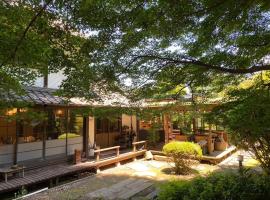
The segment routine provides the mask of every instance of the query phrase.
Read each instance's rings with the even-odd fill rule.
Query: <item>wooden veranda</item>
[[[146,141],[133,142],[133,149],[129,151],[120,151],[118,146],[113,147],[104,149],[100,149],[95,151],[96,157],[85,162],[80,163],[75,165],[71,165],[67,163],[61,164],[57,164],[36,169],[30,170],[25,172],[25,176],[16,178],[9,179],[7,183],[3,180],[0,183],[0,194],[8,192],[15,191],[23,187],[28,187],[39,183],[46,182],[50,182],[50,186],[54,184],[58,185],[59,178],[70,175],[77,174],[88,171],[98,171],[102,167],[108,166],[114,164],[119,165],[120,162],[132,159],[136,159],[136,158],[145,154],[146,150]],[[110,151],[110,152],[104,155],[103,156],[102,152],[106,152]],[[136,147],[140,145],[137,149]],[[115,156],[114,153],[115,150]]]

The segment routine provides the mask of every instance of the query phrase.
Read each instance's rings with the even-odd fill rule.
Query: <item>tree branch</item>
[[[32,18],[24,30],[21,36],[16,44],[16,45],[13,51],[9,57],[1,63],[0,67],[3,67],[10,59],[14,59],[18,50],[26,36],[28,31],[29,31],[30,28],[38,18],[39,17],[41,16],[44,11],[47,7],[53,0],[48,0],[41,8]]]
[[[266,70],[270,70],[270,65],[253,65],[252,67],[246,68],[227,68],[209,64],[198,60],[190,59],[182,59],[184,60],[178,59],[180,60],[167,57],[163,57],[154,55],[138,55],[134,57],[136,58],[135,59],[146,58],[150,58],[148,59],[155,60],[168,61],[175,64],[190,65],[194,65],[203,68],[211,70],[233,74],[245,74],[257,72]],[[134,58],[133,61],[134,62]]]

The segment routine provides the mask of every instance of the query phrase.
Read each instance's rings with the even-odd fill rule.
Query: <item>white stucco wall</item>
[[[46,147],[45,154],[46,158],[47,156],[51,156],[61,154],[65,154],[66,152],[66,140],[64,139],[56,139],[54,140],[47,140],[46,143]]]
[[[1,145],[0,148],[0,165],[12,163],[13,162],[14,152],[14,145],[10,144],[12,145]]]
[[[67,146],[68,155],[73,155],[75,150],[75,149],[80,150],[82,151],[83,149],[83,138],[81,135],[80,137],[70,138],[68,138],[68,148]]]
[[[42,149],[43,145],[41,140],[40,142],[36,142],[26,143],[18,144],[17,159],[20,163],[20,161],[24,161],[34,159],[42,158]]]

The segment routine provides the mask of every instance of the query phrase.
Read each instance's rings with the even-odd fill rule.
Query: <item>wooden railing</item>
[[[124,156],[120,156],[120,146],[115,146],[107,148],[99,149],[95,150],[94,152],[96,156],[96,167],[98,173],[100,171],[100,167],[111,164],[116,164],[116,166],[119,166],[121,161],[131,159],[134,161],[135,161],[137,156],[140,156],[144,154],[142,154],[146,149],[146,141],[137,141],[139,142],[134,142],[132,143],[133,147],[133,151],[125,154],[122,155]],[[100,160],[100,156],[101,152],[110,151],[114,149],[116,153],[116,157],[111,157],[106,159]],[[142,145],[144,151],[137,151],[137,145]]]
[[[137,141],[139,142],[134,142],[132,143],[133,147],[133,152],[136,152],[137,150],[137,145],[143,144],[145,150],[146,148],[147,150],[147,141]]]
[[[100,156],[101,152],[109,151],[114,150],[115,150],[116,154],[116,157],[119,157],[120,153],[120,146],[114,146],[112,147],[100,149],[95,150],[94,152],[96,156],[96,161],[100,161]],[[136,152],[137,150],[137,145],[142,145],[144,150],[147,148],[147,141],[137,141],[139,142],[134,142],[132,143],[133,147],[133,152]]]
[[[116,157],[119,157],[120,153],[120,146],[114,146],[112,147],[100,149],[95,150],[94,152],[96,155],[96,161],[99,161],[100,159],[100,154],[101,152],[110,151],[115,149],[116,151]]]

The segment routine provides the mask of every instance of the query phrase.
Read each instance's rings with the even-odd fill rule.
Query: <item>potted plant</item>
[[[227,144],[224,140],[222,136],[217,136],[219,137],[216,137],[214,144],[214,146],[215,150],[219,151],[223,151],[227,148]]]

